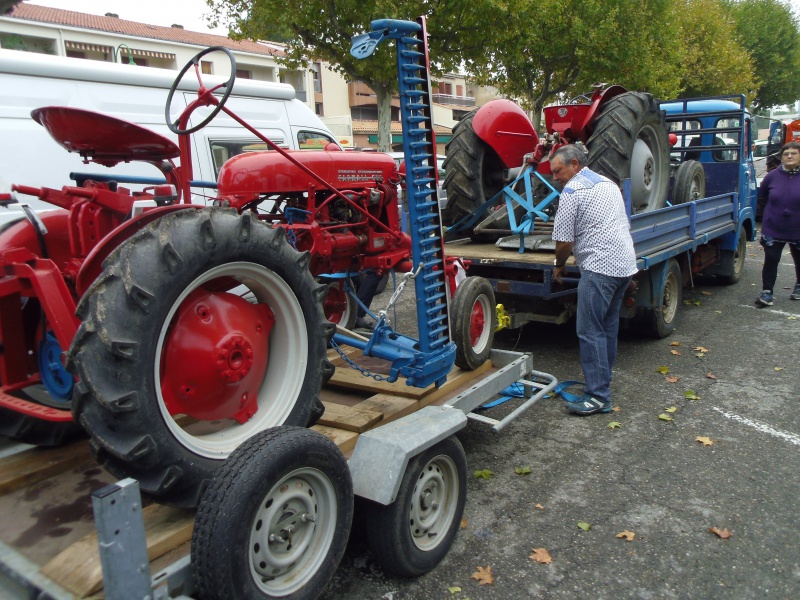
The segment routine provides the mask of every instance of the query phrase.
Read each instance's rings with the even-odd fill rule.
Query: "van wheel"
[[[746,251],[746,233],[743,227],[740,230],[737,242],[737,247],[735,251],[722,251],[720,259],[722,268],[721,270],[720,281],[729,285],[736,284],[741,278],[744,267]]]
[[[680,268],[675,259],[670,259],[666,267],[666,273],[660,300],[657,307],[643,310],[640,319],[640,330],[644,333],[658,339],[667,337],[674,331],[680,306],[682,302],[682,278]]]

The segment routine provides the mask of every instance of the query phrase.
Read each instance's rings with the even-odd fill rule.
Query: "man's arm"
[[[559,284],[562,283],[562,277],[565,270],[565,264],[572,252],[574,244],[573,242],[568,242],[556,241],[555,262],[553,273],[553,277]]]

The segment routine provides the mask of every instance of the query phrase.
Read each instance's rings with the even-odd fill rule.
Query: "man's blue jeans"
[[[610,386],[612,375],[612,368],[616,357],[619,317],[623,296],[632,277],[612,277],[588,271],[582,271],[578,287],[577,324],[577,332],[580,342],[581,363],[586,384],[585,393],[603,402],[607,402],[611,400]]]

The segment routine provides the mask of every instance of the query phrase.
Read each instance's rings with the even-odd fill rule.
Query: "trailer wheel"
[[[353,515],[353,489],[347,462],[335,444],[323,435],[308,429],[293,427],[277,427],[259,433],[237,449],[219,470],[202,496],[192,537],[191,552],[195,579],[200,597],[206,599],[227,600],[278,598],[309,599],[317,598],[334,574],[345,550]]]
[[[701,198],[705,197],[705,173],[702,164],[693,160],[689,160],[681,163],[676,173],[673,190],[673,205],[675,205],[697,200]]]
[[[493,288],[487,280],[481,277],[469,277],[457,287],[450,307],[452,334],[456,349],[455,365],[462,369],[474,370],[483,364],[488,358],[492,347],[496,325],[495,300]]]
[[[721,262],[721,270],[720,280],[724,283],[730,285],[736,284],[741,278],[744,268],[746,249],[746,234],[745,229],[741,226],[737,243],[737,247],[735,251],[722,251]]]
[[[445,173],[444,187],[447,193],[446,220],[451,223],[456,221],[472,212],[505,187],[502,175],[505,168],[496,152],[475,134],[472,120],[479,109],[475,108],[455,125],[452,138],[446,147],[446,156],[443,166]]]
[[[431,570],[445,557],[453,542],[459,527],[465,504],[467,468],[464,450],[457,438],[451,436],[410,460],[403,477],[395,502],[387,506],[370,503],[365,514],[368,542],[371,550],[386,572],[403,577],[418,576]]]
[[[328,283],[328,292],[323,305],[324,314],[327,320],[346,329],[353,329],[357,316],[357,304],[353,296],[346,291],[344,281],[341,279]]]
[[[666,275],[658,308],[645,309],[642,321],[644,332],[653,337],[659,339],[667,337],[674,331],[680,306],[682,302],[682,278],[680,268],[675,259],[670,259],[666,266]]]
[[[217,208],[180,211],[164,216],[134,235],[107,258],[104,270],[79,303],[77,312],[82,322],[68,354],[67,366],[80,379],[73,402],[73,416],[90,433],[92,449],[98,461],[115,476],[139,479],[142,490],[177,506],[195,506],[204,483],[235,448],[259,431],[278,425],[307,425],[319,418],[324,410],[318,396],[323,380],[334,372],[326,357],[326,345],[334,327],[323,318],[322,302],[327,286],[316,284],[308,270],[309,254],[297,252],[286,243],[285,230],[264,225],[253,215]]]
[[[627,92],[613,98],[604,106],[596,120],[593,131],[587,142],[589,150],[588,167],[619,184],[629,176],[631,180],[632,211],[637,213],[655,210],[665,205],[669,182],[669,146],[666,122],[653,96],[649,93]]]

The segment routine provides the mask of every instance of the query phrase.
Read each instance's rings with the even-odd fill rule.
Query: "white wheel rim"
[[[259,509],[252,524],[249,542],[250,571],[254,581],[261,590],[270,596],[279,597],[293,593],[303,587],[319,570],[325,561],[336,530],[338,505],[334,487],[329,478],[319,470],[311,468],[301,468],[292,472],[278,482],[261,501]]]
[[[256,433],[269,427],[284,423],[295,405],[304,381],[308,359],[308,342],[305,318],[300,304],[294,292],[282,278],[264,266],[248,262],[231,262],[210,269],[193,281],[174,302],[162,326],[157,344],[154,366],[155,389],[162,416],[171,433],[185,448],[198,455],[214,459],[224,459],[237,447]],[[167,409],[161,390],[160,364],[163,346],[171,321],[184,299],[194,290],[206,282],[219,277],[231,277],[243,285],[233,289],[250,302],[266,302],[275,315],[275,323],[269,337],[269,346],[279,350],[270,353],[266,374],[258,392],[258,410],[252,418],[243,424],[230,420],[216,423],[216,428],[200,426],[203,421],[186,428],[179,425]]]
[[[674,273],[669,273],[665,282],[662,309],[662,318],[665,323],[671,323],[674,318],[677,311],[677,293],[679,284]]]
[[[663,195],[662,182],[660,171],[666,167],[662,162],[663,154],[658,135],[649,125],[641,130],[637,139],[634,144],[631,159],[630,175],[631,179],[631,195],[633,202],[633,207],[640,212],[658,208],[658,203]]]
[[[459,484],[459,476],[455,463],[449,456],[439,455],[426,464],[420,473],[414,487],[408,520],[412,541],[417,548],[424,551],[431,551],[443,542],[455,516],[458,504]]]

